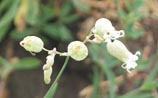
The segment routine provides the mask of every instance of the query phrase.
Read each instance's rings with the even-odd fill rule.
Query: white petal
[[[136,61],[138,60],[138,55],[140,55],[140,52],[138,51],[133,55],[125,46],[122,42],[118,40],[114,40],[113,42],[111,41],[110,40],[107,44],[107,49],[110,54],[123,62],[125,62],[121,65],[122,67],[122,68],[126,69],[128,73],[129,72],[130,74],[131,71],[130,70],[135,68],[137,65]]]
[[[130,62],[126,63],[126,67],[125,68],[127,71],[128,72],[130,73],[131,71],[130,70],[135,68],[137,65],[137,63],[133,61],[134,62]]]
[[[113,28],[111,21],[105,18],[101,18],[97,20],[95,24],[95,29],[96,27],[97,32],[103,32],[101,33],[105,32],[108,32],[110,30],[114,30],[114,26]]]
[[[107,49],[110,54],[120,60],[124,62],[127,60],[133,55],[126,47],[121,41],[117,40],[113,40],[113,42],[111,42],[111,41],[107,43]]]
[[[109,22],[111,21],[105,18],[101,18],[97,20],[93,29],[92,30],[93,33],[97,34],[102,37],[103,37],[104,33],[107,33],[116,29],[113,27],[111,22]]]
[[[104,33],[104,38],[106,42],[107,42],[112,39],[113,40],[115,40],[121,37],[125,37],[123,36],[125,35],[123,30],[118,31],[114,30],[113,31],[109,31],[107,35],[107,33]]]
[[[53,65],[54,63],[55,54],[54,54],[47,56],[46,64]]]

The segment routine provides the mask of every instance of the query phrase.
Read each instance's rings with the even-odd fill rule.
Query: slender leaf
[[[40,63],[40,60],[36,58],[32,57],[26,57],[21,59],[20,60],[20,61],[13,65],[15,69],[30,69],[39,67]]]
[[[158,75],[158,70],[157,72],[158,66],[158,62],[153,69],[144,81],[143,86],[142,84],[142,89],[147,90],[151,90],[155,88],[158,88],[158,84],[156,78],[155,80],[157,73]]]
[[[90,8],[82,2],[78,0],[72,0],[75,7],[82,11],[87,12],[91,9]]]
[[[51,20],[49,19],[51,19],[55,17],[55,9],[52,8],[54,7],[49,7],[51,6],[41,4],[41,8],[42,18],[39,20],[44,22]],[[41,20],[41,19],[42,19],[43,20]]]
[[[53,97],[58,86],[58,83],[54,83],[56,84],[52,85],[52,87],[49,91],[48,93],[47,91],[47,95],[43,97],[46,98],[53,98]]]
[[[106,45],[104,44],[100,44],[102,45],[98,45],[100,47],[97,47],[97,45],[91,45],[89,47],[90,53],[92,56],[93,61],[97,64],[103,69],[105,76],[107,76],[107,78],[109,82],[109,92],[110,90],[109,98],[114,98],[116,97],[115,92],[115,84],[114,80],[115,76],[111,69],[113,65],[109,65],[112,64],[114,64],[114,66],[117,62],[114,61],[116,63],[111,63],[115,59],[111,59],[111,57],[109,56],[107,56]]]
[[[61,16],[60,14],[61,18],[66,16],[69,15],[72,9],[72,7],[71,2],[67,1],[67,3],[66,1],[61,10]]]
[[[124,10],[120,9],[116,12],[120,15],[118,16],[121,16],[122,19],[125,19],[127,16],[128,15]]]
[[[8,78],[9,73],[13,70],[13,66],[5,59],[6,58],[0,57],[0,78],[2,79],[6,79],[7,76]]]
[[[8,29],[16,13],[18,6],[20,0],[15,0],[13,4],[12,4],[10,8],[5,14],[0,21],[0,41],[1,41],[7,32]]]
[[[21,40],[25,37],[29,35],[34,35],[36,31],[36,29],[32,28],[25,28],[22,32],[18,32],[18,31],[14,29],[10,34],[11,37],[16,40]]]
[[[79,17],[80,16],[76,15],[72,14],[74,15],[70,15],[66,17],[64,17],[60,19],[61,22],[67,24],[72,22],[78,19]]]
[[[2,57],[0,57],[0,65],[3,65],[1,66],[0,67],[5,66],[10,66],[10,65],[7,60]]]
[[[39,0],[29,0],[29,4],[27,5],[29,5],[26,17],[26,21],[30,24],[33,25],[37,24],[38,20],[39,10]]]
[[[43,29],[43,30],[45,33],[46,34],[52,38],[54,39],[66,41],[64,40],[71,40],[72,38],[71,34],[69,29],[68,29],[63,25],[50,24],[46,25]]]
[[[53,83],[49,89],[44,97],[45,98],[52,98],[57,88],[58,84],[58,82],[62,74],[66,67],[69,60],[69,56],[67,56],[63,65],[61,69],[58,74]]]
[[[93,79],[93,86],[94,88],[92,93],[91,98],[99,98],[98,94],[99,92],[99,86],[100,78],[98,70],[95,68],[93,72],[94,72]]]
[[[63,25],[62,25],[60,26],[59,27],[59,32],[61,36],[61,39],[64,40],[72,40],[72,37],[71,32],[68,28]]]
[[[4,9],[7,8],[8,4],[10,4],[11,0],[2,0],[0,4],[0,15]]]
[[[133,90],[117,98],[153,98],[154,97],[152,93],[148,92],[144,92],[139,89],[134,89],[136,90]]]
[[[105,69],[103,69],[105,74],[107,77],[109,81],[109,92],[110,90],[109,98],[115,98],[116,97],[115,92],[115,84],[114,80],[115,76],[111,69],[110,69],[106,66],[108,66],[108,64],[102,67]]]

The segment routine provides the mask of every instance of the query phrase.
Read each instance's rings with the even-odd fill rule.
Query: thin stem
[[[49,96],[53,93],[51,91],[56,84],[59,80],[63,72],[66,67],[67,64],[69,60],[69,56],[67,56],[64,63],[62,67],[55,80],[49,89],[44,97],[45,98],[50,98],[47,96]]]
[[[90,32],[83,42],[84,43],[88,42],[87,41],[88,39],[89,41],[89,39],[93,34],[93,32]]]
[[[49,50],[43,47],[43,50],[47,52],[52,51],[50,50]]]
[[[52,52],[59,55],[62,56],[70,56],[66,53],[68,52],[61,53],[63,52],[60,52],[55,49],[55,51],[53,48],[54,52]],[[47,52],[49,53],[47,54],[51,54],[52,53],[51,51],[53,50],[49,50],[45,48],[42,49]]]

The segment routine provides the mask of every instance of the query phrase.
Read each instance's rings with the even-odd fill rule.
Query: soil
[[[7,98],[41,98],[45,95],[47,90],[49,89],[50,85],[45,85],[43,81],[43,76],[41,68],[37,68],[39,69],[29,70],[18,70],[11,73],[8,79],[7,88],[8,86],[9,92],[9,97]],[[88,82],[81,76],[75,72],[70,72],[66,71],[62,76],[62,77],[59,82],[59,85],[54,98],[80,98],[78,97],[78,93],[84,86],[88,85]],[[52,83],[54,78],[56,74],[55,73],[52,77]],[[54,72],[56,69],[55,67]]]

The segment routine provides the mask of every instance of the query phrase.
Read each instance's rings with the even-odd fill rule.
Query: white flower
[[[121,41],[117,40],[111,40],[113,41],[109,41],[107,44],[107,49],[110,54],[123,62],[125,63],[121,65],[123,66],[122,67],[128,71],[129,73],[130,71],[130,70],[135,68],[137,65],[136,61],[138,60],[138,55],[140,55],[140,52],[139,51],[134,54],[131,53]]]
[[[94,33],[94,39],[90,41],[92,41],[97,43],[104,42],[102,41],[107,42],[107,40],[111,39],[115,40],[113,39],[117,39],[124,36],[124,31],[122,30],[118,30],[120,31],[115,30],[115,29],[110,21],[111,20],[109,20],[105,18],[101,18],[97,20],[95,24],[94,29],[93,27],[91,31]]]
[[[105,18],[101,18],[97,20],[94,27],[94,33],[98,34],[98,35],[102,36],[105,34],[103,33],[109,32],[115,30],[115,29],[112,25],[111,21]]]
[[[121,37],[125,37],[123,36],[125,35],[123,30],[119,30],[119,31],[114,30],[112,31],[108,32],[110,33],[105,33],[104,36],[105,42],[107,42],[111,40],[115,40]]]
[[[25,48],[26,51],[27,49],[27,51],[36,53],[41,52],[44,46],[44,45],[43,41],[39,38],[35,36],[28,36],[24,38],[20,43],[21,46]]]
[[[52,67],[48,67],[50,68],[46,70],[44,70],[44,82],[47,84],[49,84],[51,80],[52,71]]]
[[[68,46],[68,55],[70,56],[77,61],[80,61],[86,58],[88,54],[88,50],[86,46],[83,42],[79,41],[75,41],[71,42]]]

